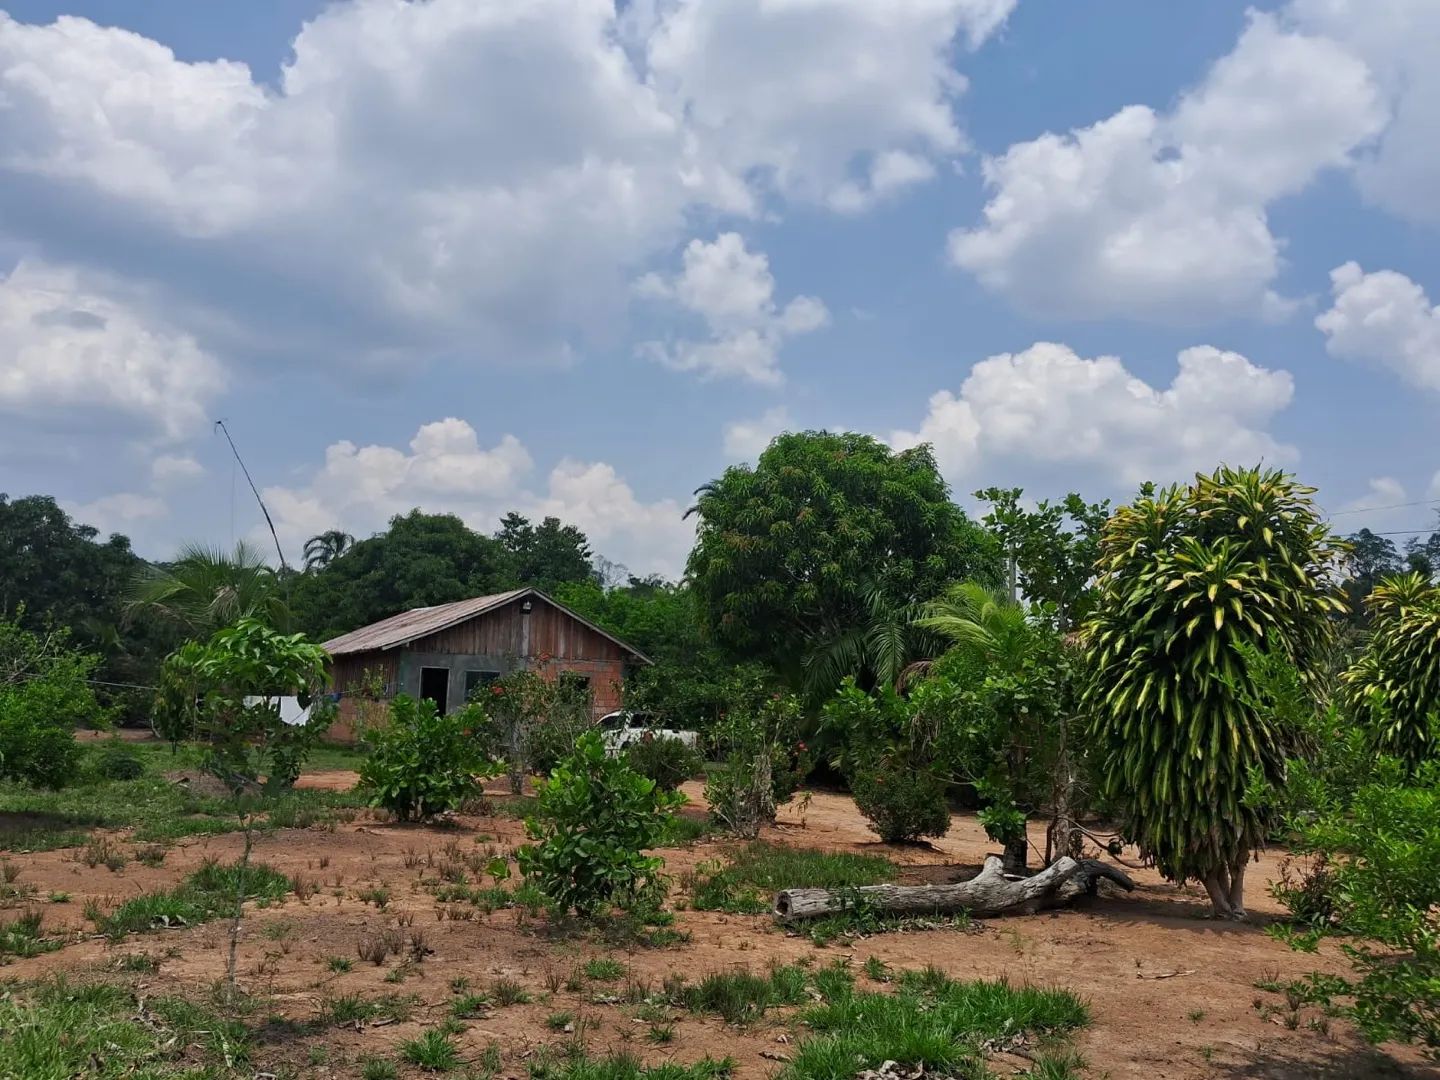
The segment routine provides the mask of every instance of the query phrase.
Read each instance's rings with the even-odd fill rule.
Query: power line
[[[1334,512],[1326,516],[1333,517],[1373,512],[1424,505],[1433,505],[1440,506],[1440,500],[1427,499],[1422,500],[1377,506],[1369,506]]]

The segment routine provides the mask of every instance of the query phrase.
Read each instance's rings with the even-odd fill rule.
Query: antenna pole
[[[276,548],[282,570],[287,570],[288,566],[282,549],[270,514],[243,461],[223,419],[215,421],[214,426],[224,434],[235,458],[241,469],[262,511]]]

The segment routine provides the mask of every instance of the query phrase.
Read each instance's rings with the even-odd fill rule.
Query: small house
[[[442,713],[461,708],[477,689],[516,669],[534,670],[545,679],[568,679],[580,683],[589,691],[596,718],[620,708],[623,682],[633,667],[651,663],[639,650],[608,633],[535,588],[522,589],[406,611],[323,643],[331,658],[332,689],[339,694],[339,715],[334,734],[340,738],[356,730],[361,702],[388,699],[400,693],[433,700]]]

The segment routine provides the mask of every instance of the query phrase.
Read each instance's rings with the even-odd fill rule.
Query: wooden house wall
[[[623,680],[632,656],[611,640],[544,601],[535,600],[527,618],[519,601],[418,639],[401,648],[340,656],[332,661],[333,689],[342,693],[338,720],[329,737],[348,742],[356,737],[367,703],[355,692],[370,678],[378,677],[384,682],[386,699],[398,692],[418,693],[419,668],[455,657],[451,671],[477,666],[504,671],[520,665],[531,668],[550,681],[568,671],[589,678],[594,713],[598,717],[622,707]]]
[[[557,608],[536,599],[529,617],[529,642],[525,642],[525,616],[518,601],[414,641],[405,647],[417,652],[474,655],[501,655],[514,657],[596,661],[605,660],[626,663],[627,653],[613,642]]]

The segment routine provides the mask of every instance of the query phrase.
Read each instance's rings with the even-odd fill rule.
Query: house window
[[[561,685],[569,689],[588,695],[590,691],[591,681],[589,676],[574,672],[563,672],[558,676]]]
[[[483,691],[502,677],[500,672],[491,670],[466,670],[464,683],[465,693],[465,698],[467,702],[475,700],[478,691]]]

